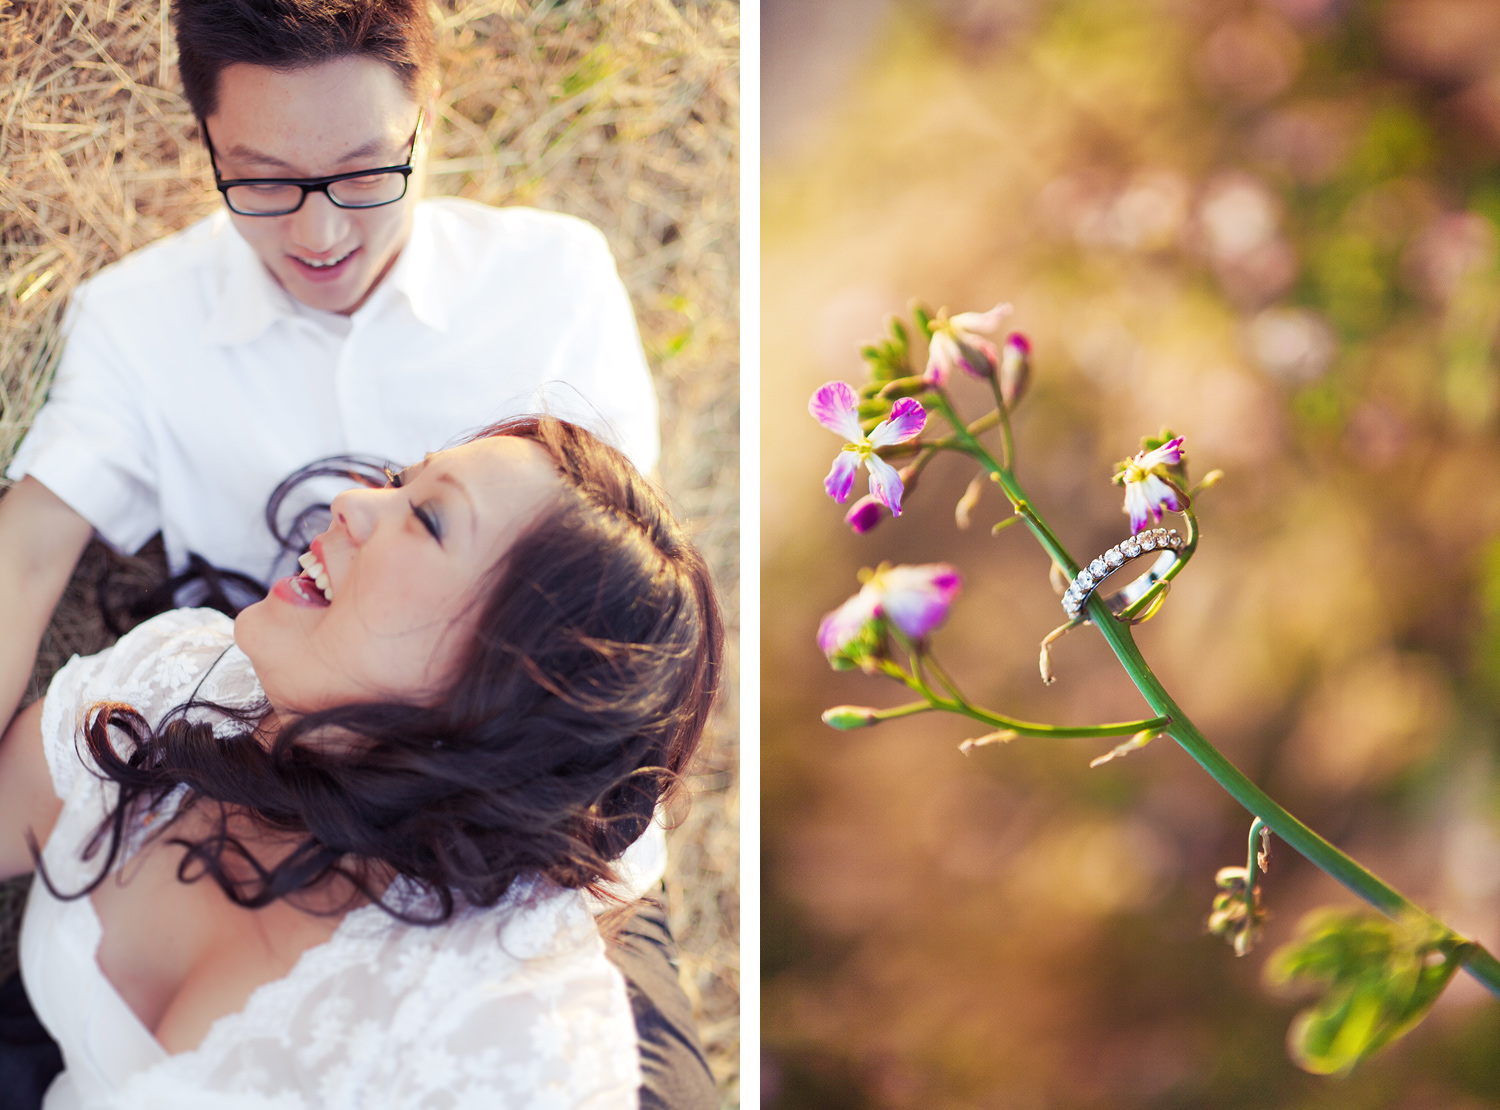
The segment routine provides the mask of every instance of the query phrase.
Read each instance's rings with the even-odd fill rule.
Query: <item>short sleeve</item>
[[[165,713],[186,701],[217,659],[233,646],[233,622],[214,610],[174,610],[142,623],[105,651],[86,657],[73,656],[54,676],[45,695],[40,726],[44,752],[58,797],[66,800],[72,792],[80,771],[94,767],[80,738],[89,707],[103,701],[128,703],[155,726]]]
[[[128,349],[128,337],[119,334],[95,282],[89,282],[76,292],[65,321],[65,343],[57,373],[46,400],[5,474],[14,481],[30,474],[86,519],[116,550],[136,551],[160,528],[154,452],[143,410],[144,391],[132,375],[122,352]]]
[[[110,648],[89,657],[73,656],[56,674],[49,685],[44,701],[40,725],[44,752],[57,797],[65,801],[71,794],[79,771],[85,767],[82,747],[77,743],[81,724],[80,715],[85,704],[83,691],[90,686],[114,649]]]

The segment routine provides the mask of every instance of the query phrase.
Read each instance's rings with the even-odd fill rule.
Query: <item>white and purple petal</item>
[[[899,516],[901,511],[901,500],[904,488],[898,471],[878,456],[870,453],[864,460],[870,476],[869,483],[871,495],[890,510],[893,516]]]
[[[978,331],[983,332],[992,332],[1013,313],[1012,304],[1002,302],[986,312],[973,312],[961,313],[950,318],[950,323],[962,332]]]
[[[1172,485],[1155,475],[1148,475],[1144,483],[1146,494],[1149,500],[1157,507],[1157,518],[1160,519],[1160,509],[1164,508],[1174,511],[1181,511],[1183,507],[1180,501],[1178,493]]]
[[[889,446],[906,441],[918,435],[925,426],[927,414],[921,403],[914,398],[901,398],[895,402],[888,418],[876,426],[869,434],[868,440],[875,447]]]
[[[1142,483],[1127,483],[1125,489],[1125,511],[1130,515],[1131,531],[1132,535],[1141,531],[1151,522],[1155,512],[1155,522],[1160,520],[1160,514],[1152,505]]]
[[[820,625],[817,638],[818,647],[826,654],[832,654],[842,650],[857,638],[869,623],[878,616],[878,595],[867,586],[833,611],[825,615]]]
[[[1179,436],[1150,451],[1136,455],[1135,463],[1143,469],[1150,470],[1159,465],[1176,466],[1181,462],[1184,437]]]
[[[854,388],[841,381],[833,381],[824,384],[814,394],[808,404],[809,413],[825,428],[843,436],[848,442],[859,443],[864,437],[858,414],[858,401]]]
[[[956,569],[946,564],[927,564],[916,566],[898,566],[885,569],[871,583],[879,592],[881,613],[909,638],[921,639],[943,622],[961,587],[961,578]]]
[[[836,457],[824,482],[825,490],[832,499],[841,504],[845,502],[850,494],[859,465],[859,455],[854,451],[841,450]]]
[[[957,344],[945,331],[935,331],[931,336],[928,362],[922,379],[928,384],[940,388],[946,385],[960,357]]]

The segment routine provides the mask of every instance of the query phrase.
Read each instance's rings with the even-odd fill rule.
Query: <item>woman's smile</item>
[[[544,449],[523,437],[495,436],[438,453],[396,475],[389,487],[348,489],[332,501],[332,522],[302,557],[302,573],[278,580],[266,601],[245,609],[236,622],[236,640],[251,659],[274,708],[305,712],[373,697],[379,692],[423,703],[441,694],[456,663],[465,632],[478,618],[473,604],[482,583],[559,489],[556,467]]]

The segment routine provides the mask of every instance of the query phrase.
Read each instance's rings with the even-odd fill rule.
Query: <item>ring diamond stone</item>
[[[1069,619],[1077,619],[1083,610],[1089,596],[1103,580],[1134,558],[1156,551],[1162,553],[1147,573],[1107,600],[1112,611],[1119,612],[1131,605],[1175,563],[1184,541],[1175,529],[1155,528],[1133,535],[1097,557],[1078,573],[1063,596],[1062,603]]]

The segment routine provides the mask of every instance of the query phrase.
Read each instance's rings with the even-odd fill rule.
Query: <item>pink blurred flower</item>
[[[920,402],[912,398],[903,398],[895,402],[887,419],[882,421],[867,435],[863,432],[858,415],[858,403],[854,388],[836,380],[820,387],[809,401],[809,412],[820,424],[849,441],[837,457],[825,481],[825,490],[836,502],[843,503],[849,496],[860,462],[869,470],[869,493],[896,516],[900,515],[903,486],[898,471],[876,453],[876,449],[906,441],[918,435],[926,424],[926,413]]]
[[[883,622],[888,622],[909,639],[920,641],[943,622],[962,585],[958,571],[948,564],[929,564],[913,566],[881,564],[857,594],[822,619],[816,642],[836,668],[843,669],[862,663],[879,651],[883,641]]]
[[[928,384],[939,387],[945,386],[955,368],[960,368],[976,378],[988,378],[994,374],[1001,358],[993,342],[978,333],[994,331],[1013,311],[1011,304],[1001,303],[985,313],[972,312],[959,314],[950,318],[941,314],[932,322],[928,364],[923,377]]]
[[[1185,457],[1183,446],[1184,437],[1178,436],[1153,449],[1141,452],[1120,464],[1113,480],[1125,486],[1124,511],[1130,515],[1132,534],[1139,532],[1149,524],[1160,524],[1165,510],[1182,511],[1188,506],[1186,495],[1170,480],[1176,476],[1169,473],[1169,468],[1179,468]]]
[[[926,564],[913,566],[903,565],[879,568],[865,588],[874,588],[879,597],[879,612],[910,639],[921,639],[943,622],[961,587],[961,579],[957,570],[949,564]]]

